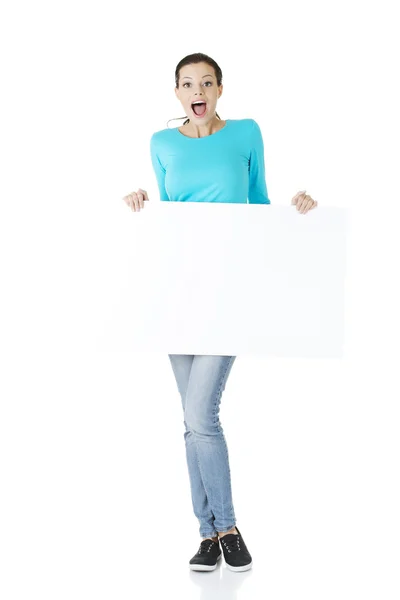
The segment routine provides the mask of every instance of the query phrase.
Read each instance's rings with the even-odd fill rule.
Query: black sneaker
[[[252,558],[246,546],[237,526],[235,526],[239,534],[227,534],[218,539],[222,547],[226,564],[229,569],[233,571],[246,571],[252,567]]]
[[[221,558],[222,554],[219,544],[219,542],[216,542],[210,539],[205,539],[201,541],[199,549],[189,562],[190,569],[195,570],[206,571],[210,571],[215,569],[217,565],[218,560]]]

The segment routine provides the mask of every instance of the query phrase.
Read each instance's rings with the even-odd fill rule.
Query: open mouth
[[[206,102],[201,102],[199,103],[195,102],[197,103],[192,103],[191,107],[194,114],[198,117],[202,117],[206,114],[207,106]]]

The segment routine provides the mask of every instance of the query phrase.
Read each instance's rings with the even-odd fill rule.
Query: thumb
[[[299,197],[305,194],[306,190],[302,190],[304,191],[299,191],[292,199],[291,204],[296,204]]]

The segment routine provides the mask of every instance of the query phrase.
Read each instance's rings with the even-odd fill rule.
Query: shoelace
[[[238,534],[237,536],[233,537],[227,541],[225,539],[226,536],[223,536],[220,540],[227,550],[229,552],[236,551],[240,551],[240,542]]]
[[[213,547],[214,542],[210,540],[202,540],[198,553],[199,554],[205,553],[206,552],[210,552],[212,545]]]

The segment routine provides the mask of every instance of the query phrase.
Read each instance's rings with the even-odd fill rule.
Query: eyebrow
[[[193,79],[192,77],[186,76],[181,79],[183,79],[188,78]],[[205,75],[201,78],[203,78],[207,76],[211,76],[212,78],[212,75],[210,74],[206,74],[208,75]]]

